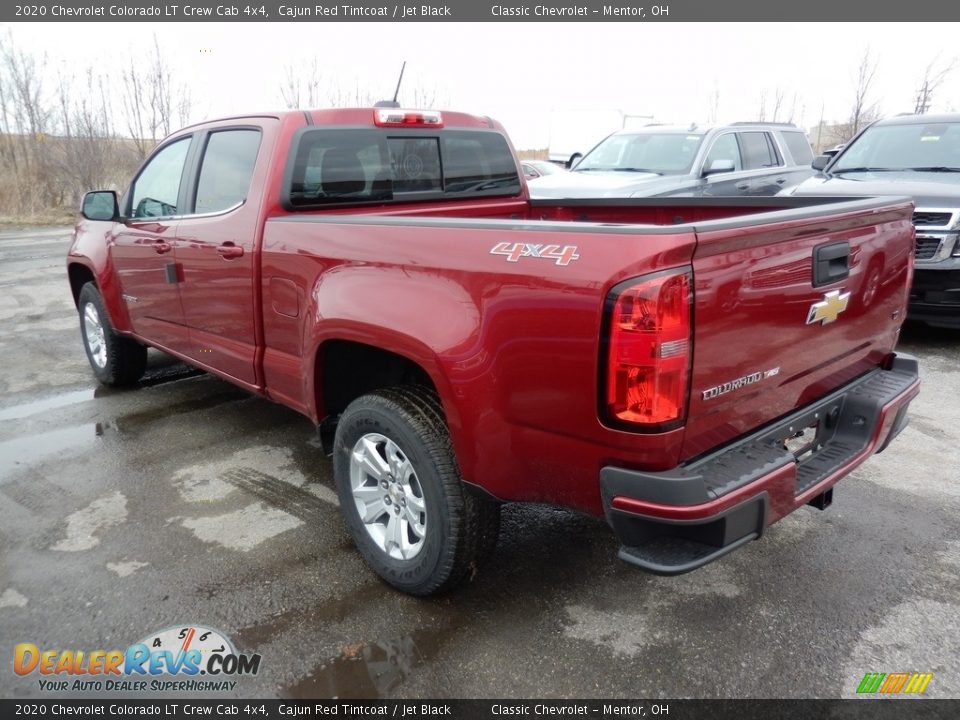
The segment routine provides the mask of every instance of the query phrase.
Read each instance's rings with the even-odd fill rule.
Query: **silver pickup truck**
[[[916,207],[912,218],[916,229],[915,271],[910,293],[908,317],[934,326],[960,328],[960,114],[901,116],[879,121],[869,126],[832,157],[820,156],[812,162],[817,174],[785,194],[804,196],[912,196]]]

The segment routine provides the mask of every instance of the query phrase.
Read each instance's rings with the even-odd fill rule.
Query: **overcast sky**
[[[849,115],[858,64],[868,46],[879,63],[872,95],[886,115],[913,110],[914,94],[926,65],[938,55],[942,64],[960,53],[958,23],[907,24],[615,23],[403,23],[286,23],[167,23],[20,23],[7,25],[18,47],[48,54],[48,73],[54,75],[57,67],[115,66],[130,55],[147,57],[154,32],[168,60],[192,91],[195,119],[282,107],[279,91],[286,64],[306,64],[316,56],[326,80],[348,88],[359,84],[377,96],[390,97],[402,60],[408,61],[404,86],[433,89],[449,108],[490,115],[504,123],[518,149],[547,147],[552,110],[579,108],[615,109],[677,123],[708,120],[715,91],[720,122],[757,118],[761,94],[766,90],[768,115],[777,89],[785,94],[782,117],[795,105],[794,119],[808,127],[820,121],[842,121]],[[960,110],[960,66],[934,96],[933,110]]]

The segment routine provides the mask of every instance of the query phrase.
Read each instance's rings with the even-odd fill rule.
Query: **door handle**
[[[735,185],[736,189],[741,190],[745,190],[749,189],[750,185],[749,183],[745,182]]]
[[[783,177],[776,179],[776,183],[780,185],[786,183],[787,179]]]
[[[217,246],[217,252],[226,259],[232,259],[242,257],[244,254],[244,249],[229,241]]]
[[[164,254],[169,252],[174,248],[170,244],[162,240],[158,240],[154,242],[153,247],[157,254]]]
[[[835,243],[827,244],[815,248],[813,256],[813,288],[837,282],[847,278],[849,274],[851,250],[847,240]]]

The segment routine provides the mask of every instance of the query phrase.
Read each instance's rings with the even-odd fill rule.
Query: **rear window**
[[[260,131],[251,129],[230,129],[213,132],[209,135],[201,165],[197,188],[194,212],[202,214],[227,210],[246,200],[260,144]]]
[[[298,208],[380,202],[426,200],[452,196],[507,196],[519,194],[521,186],[514,158],[504,137],[494,131],[446,130],[431,134],[418,131],[396,131],[362,128],[328,129],[302,129],[294,143],[285,183],[284,198],[287,207]]]
[[[788,150],[793,159],[794,163],[800,165],[806,165],[811,163],[813,159],[812,149],[808,140],[805,134],[800,132],[783,132],[782,135]]]

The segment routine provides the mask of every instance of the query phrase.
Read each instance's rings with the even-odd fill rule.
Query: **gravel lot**
[[[339,516],[329,465],[307,419],[155,353],[144,385],[122,393],[97,387],[84,356],[63,266],[70,230],[0,231],[0,594],[0,697],[42,697],[36,675],[21,679],[12,672],[13,647],[23,641],[58,649],[120,649],[161,628],[197,623],[224,631],[242,652],[262,654],[261,673],[240,679],[231,695],[243,697],[850,697],[865,672],[934,672],[927,696],[960,698],[960,333],[907,325],[901,348],[920,357],[924,388],[913,406],[912,423],[894,445],[837,486],[833,506],[823,513],[806,507],[770,529],[763,539],[704,569],[673,579],[647,576],[616,560],[616,541],[602,522],[553,508],[508,506],[494,561],[459,592],[437,599],[416,601],[380,584],[353,549]]]

